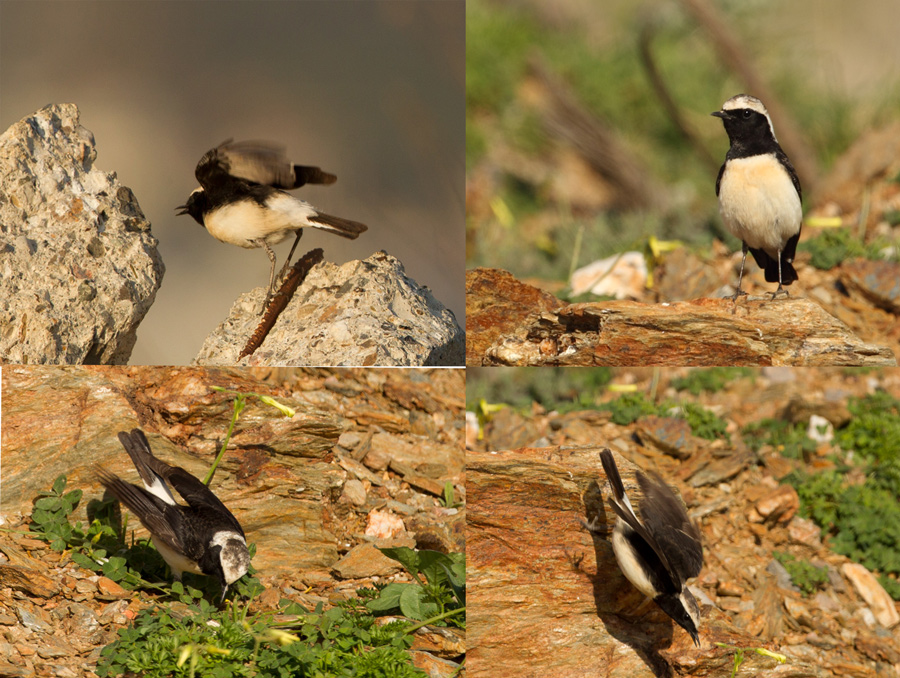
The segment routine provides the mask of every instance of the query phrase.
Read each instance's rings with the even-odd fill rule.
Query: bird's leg
[[[296,248],[302,235],[303,231],[301,228],[296,231],[296,237],[288,256],[288,257],[279,274],[278,279],[283,280],[287,272],[290,265],[291,260]]]
[[[784,295],[789,296],[789,292],[785,289],[783,289],[782,284],[781,254],[780,248],[777,253],[778,255],[778,262],[779,284],[777,290],[773,293],[772,299],[774,300],[778,295],[783,293]]]
[[[269,285],[262,308],[261,314],[265,312],[274,289],[275,274],[276,260],[276,256],[274,252],[267,242],[262,237],[253,241],[265,250],[268,257],[269,257],[271,264]]]
[[[735,294],[731,297],[734,302],[736,302],[737,298],[742,295],[747,295],[747,293],[741,290],[742,279],[747,255],[748,251],[748,247],[746,243],[742,243],[742,253],[743,253],[738,285]]]

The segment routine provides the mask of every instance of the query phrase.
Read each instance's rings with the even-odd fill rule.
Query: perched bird
[[[743,256],[737,290],[733,298],[746,293],[741,291],[741,283],[748,249],[765,273],[766,282],[779,282],[772,299],[780,293],[789,294],[782,286],[798,280],[793,264],[802,222],[801,187],[796,173],[790,161],[776,140],[773,125],[765,107],[759,99],[745,94],[739,94],[727,100],[720,110],[710,114],[721,118],[730,141],[730,148],[718,175],[716,186],[720,212],[725,225],[742,243]]]
[[[686,585],[686,580],[698,576],[704,563],[700,531],[689,518],[683,503],[656,473],[647,474],[637,471],[635,475],[642,494],[637,514],[627,495],[613,456],[608,448],[601,451],[601,459],[612,493],[607,501],[617,516],[612,535],[612,547],[621,570],[627,579],[642,593],[653,600],[667,614],[690,634],[695,644],[699,647],[699,609],[695,599]]]
[[[218,577],[221,585],[223,601],[228,586],[248,572],[250,557],[244,533],[237,519],[206,485],[182,468],[169,465],[153,456],[146,437],[139,428],[129,433],[119,432],[118,437],[135,466],[143,482],[143,487],[136,486],[103,469],[97,468],[98,479],[110,493],[135,514],[151,534],[153,543],[170,567],[175,579],[180,581],[184,571]],[[169,488],[170,484],[189,505],[177,504]]]
[[[247,248],[264,248],[271,262],[269,283],[264,310],[274,289],[276,258],[271,246],[285,240],[291,232],[297,235],[279,278],[284,276],[304,227],[322,229],[350,239],[355,239],[368,228],[364,224],[322,213],[311,205],[288,194],[284,189],[293,189],[308,184],[333,184],[337,177],[316,167],[291,164],[280,145],[263,141],[233,142],[229,140],[205,153],[196,167],[195,175],[201,186],[192,192],[185,204],[178,207],[178,215],[189,214],[218,240]]]

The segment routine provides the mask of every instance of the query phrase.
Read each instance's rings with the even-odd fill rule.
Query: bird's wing
[[[183,516],[181,507],[171,506],[145,489],[134,485],[103,469],[97,468],[96,474],[100,482],[123,504],[138,517],[141,522],[151,533],[155,539],[159,539],[171,548],[179,552],[184,552],[184,545],[181,537]]]
[[[197,165],[195,174],[201,185],[206,189],[210,180],[223,180],[227,176],[244,180],[252,183],[286,189],[296,188],[308,183],[327,184],[333,183],[337,178],[333,175],[323,171],[318,167],[292,164],[288,159],[283,146],[272,142],[264,141],[253,141],[233,142],[229,140],[206,153]]]
[[[703,566],[703,556],[701,535],[697,527],[689,518],[683,503],[659,475],[655,473],[647,475],[638,471],[636,476],[643,495],[641,503],[641,513],[646,530],[652,535],[648,541],[657,553],[664,551],[666,556],[659,555],[675,579],[683,584],[687,579],[698,576]]]
[[[204,483],[182,468],[170,466],[166,479],[186,501],[190,507],[200,510],[212,510],[217,514],[228,518],[234,530],[243,536],[244,534],[242,527],[234,516],[224,504]]]
[[[724,174],[726,164],[725,166],[724,162],[718,173],[716,183],[716,196],[718,196],[720,191],[720,186],[722,178]]]
[[[165,481],[162,485],[169,484],[182,496],[189,506],[198,509],[211,509],[229,518],[236,531],[243,535],[243,530],[235,517],[210,489],[198,479],[182,468],[170,465],[155,457],[143,432],[139,429],[134,429],[128,434],[120,433],[119,438],[134,461],[146,484],[147,480],[141,468],[152,470],[153,474]]]
[[[655,536],[636,515],[632,505],[625,492],[624,485],[612,454],[607,448],[601,451],[601,461],[613,492],[613,496],[608,498],[608,502],[616,514],[620,518],[650,546],[671,576],[673,572],[665,551],[661,548]],[[644,475],[637,472],[638,480]],[[673,576],[673,583],[677,583]],[[644,515],[642,502],[642,515]]]

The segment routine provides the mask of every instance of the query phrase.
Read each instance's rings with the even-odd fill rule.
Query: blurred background
[[[408,274],[464,321],[464,215],[464,2],[385,1],[305,2],[99,2],[79,0],[60,2],[4,2],[0,4],[0,130],[50,103],[77,103],[83,125],[96,136],[98,170],[116,172],[121,182],[133,190],[157,237],[166,272],[155,303],[140,327],[131,364],[187,364],[197,354],[204,338],[225,316],[238,295],[268,282],[269,261],[262,250],[246,250],[218,242],[188,216],[176,217],[175,210],[197,185],[193,171],[203,153],[227,139],[268,139],[284,144],[295,163],[317,165],[339,177],[332,187],[305,187],[291,193],[325,212],[368,224],[370,230],[354,242],[307,228],[297,254],[322,246],[327,260],[340,264],[385,250],[402,261]],[[291,245],[287,242],[275,247],[280,266]]]
[[[728,98],[743,91],[760,97],[770,110],[777,135],[801,176],[806,220],[800,246],[800,294],[821,287],[820,303],[837,313],[826,298],[838,283],[817,273],[853,256],[896,259],[900,210],[900,42],[896,38],[900,6],[895,0],[868,0],[853,4],[835,0],[798,0],[789,4],[772,0],[611,0],[602,3],[579,0],[468,0],[467,5],[467,167],[467,267],[496,267],[567,300],[588,301],[604,295],[659,301],[722,295],[736,282],[740,243],[724,229],[718,214],[715,181],[729,144],[720,120],[709,116]],[[591,295],[573,285],[572,273],[581,266],[631,250],[647,262],[643,275]],[[683,254],[664,271],[654,267],[676,248]],[[750,263],[751,279],[763,280],[757,267]]]

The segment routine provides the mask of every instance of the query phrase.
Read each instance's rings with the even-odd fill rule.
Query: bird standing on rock
[[[718,175],[716,186],[720,212],[725,225],[742,243],[743,255],[738,285],[733,300],[746,293],[740,289],[748,250],[765,273],[765,281],[778,283],[773,299],[780,293],[789,294],[782,285],[789,285],[799,278],[793,264],[802,222],[801,189],[798,177],[790,161],[776,140],[772,123],[766,108],[759,99],[745,94],[739,94],[727,100],[720,110],[710,114],[721,118],[730,141],[730,148]]]
[[[188,214],[220,241],[248,248],[264,248],[271,262],[269,285],[263,308],[263,312],[274,290],[276,258],[271,246],[281,242],[293,232],[297,235],[279,278],[284,276],[305,226],[328,231],[352,240],[368,229],[361,223],[322,213],[308,203],[289,195],[284,189],[292,189],[308,184],[333,184],[337,177],[316,167],[292,164],[287,158],[281,146],[265,141],[233,142],[229,140],[205,153],[196,167],[195,175],[201,186],[192,192],[185,204],[177,208],[179,215]]]

